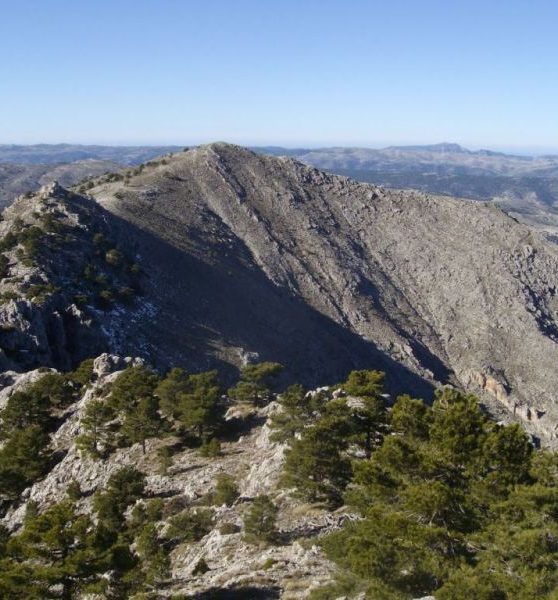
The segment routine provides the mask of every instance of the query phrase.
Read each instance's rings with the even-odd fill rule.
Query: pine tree
[[[363,447],[366,457],[370,457],[373,449],[381,439],[381,433],[385,426],[386,416],[385,400],[382,395],[385,376],[383,372],[366,370],[351,372],[347,380],[341,387],[350,395],[357,397],[358,401],[353,401],[351,408],[353,415],[355,429],[354,440]]]
[[[341,503],[342,493],[350,478],[351,471],[350,462],[343,452],[347,449],[346,428],[346,420],[333,417],[325,417],[312,427],[305,429],[300,439],[295,439],[287,452],[284,467],[284,473],[282,481],[285,486],[295,488],[298,495],[308,501],[313,502],[323,499],[333,506]]]
[[[168,418],[178,418],[179,401],[178,400],[179,394],[187,392],[189,387],[189,380],[188,376],[184,370],[179,368],[173,368],[167,373],[165,377],[157,386],[154,392],[159,399],[160,408],[162,413]]]
[[[124,412],[124,420],[121,429],[121,433],[124,439],[129,443],[140,443],[142,447],[142,451],[145,455],[146,448],[145,443],[148,438],[156,436],[161,427],[161,420],[158,411],[158,401],[154,396],[141,398],[132,409]]]
[[[249,539],[251,538],[260,539],[266,541],[273,541],[276,535],[276,530],[275,526],[278,510],[276,506],[267,495],[260,495],[255,498],[250,509],[244,519],[244,525],[245,531]]]
[[[232,476],[226,473],[219,473],[216,478],[216,485],[212,500],[215,505],[220,506],[224,504],[231,507],[239,496],[238,488],[234,479]]]
[[[223,413],[223,408],[221,402],[221,390],[216,370],[192,375],[188,376],[188,391],[178,394],[178,417],[180,422],[186,429],[195,431],[200,440],[207,434],[211,434],[220,426]]]
[[[279,442],[285,442],[293,439],[296,434],[300,433],[311,419],[314,407],[311,398],[307,396],[304,389],[301,385],[296,384],[289,387],[278,397],[278,401],[281,406],[281,411],[274,414],[271,418],[270,425],[273,430],[272,439]]]
[[[94,400],[87,405],[84,415],[81,420],[80,425],[83,432],[76,440],[77,447],[94,457],[100,457],[109,449],[111,440],[114,436],[110,426],[110,421],[116,417],[114,409],[108,405],[105,401],[99,400]]]
[[[17,391],[10,396],[5,407],[0,414],[1,423],[0,428],[0,435],[1,439],[6,439],[18,429],[22,429],[36,424],[42,428],[47,428],[51,420],[50,411],[51,406],[49,398],[43,395],[30,393],[26,391]]]
[[[122,372],[113,384],[109,400],[109,404],[116,409],[120,411],[131,410],[141,399],[150,398],[152,397],[159,381],[158,376],[151,370],[143,366],[131,366]]]
[[[47,449],[49,437],[39,425],[32,425],[23,429],[16,429],[0,450],[0,495],[11,499],[15,498],[28,486],[46,473],[50,463],[50,456]]]
[[[278,363],[270,362],[264,362],[260,363],[247,365],[241,369],[240,380],[236,385],[228,390],[229,396],[240,402],[250,402],[257,405],[264,404],[269,400],[273,382],[279,373],[283,370],[283,366]]]

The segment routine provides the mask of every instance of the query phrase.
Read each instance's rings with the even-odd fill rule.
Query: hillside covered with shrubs
[[[438,600],[554,599],[558,583],[558,456],[548,451],[535,449],[521,426],[497,424],[486,416],[476,398],[449,387],[440,388],[431,407],[407,394],[392,400],[383,390],[383,372],[354,370],[343,383],[309,392],[297,384],[278,392],[273,385],[282,368],[274,362],[245,366],[237,383],[225,390],[216,371],[192,374],[176,367],[162,375],[138,361],[107,376],[90,359],[66,375],[47,370],[25,387],[12,391],[0,413],[0,497],[4,524],[0,532],[0,597],[5,598],[183,598],[226,589],[232,598],[274,597],[277,581],[283,597],[325,599],[363,595],[371,599],[410,599],[432,594]],[[285,587],[293,549],[312,554],[322,576],[290,588]],[[227,548],[228,569],[235,553],[248,556],[251,573],[218,586],[217,544]],[[80,477],[82,465],[97,473],[106,473],[105,480]],[[66,462],[65,472],[77,467],[78,477],[52,476]],[[60,432],[74,422],[65,447]],[[38,493],[55,487],[55,502]],[[311,526],[312,518],[328,524],[337,516],[334,526]],[[191,479],[197,493],[181,493]],[[293,529],[297,517],[303,526]]]

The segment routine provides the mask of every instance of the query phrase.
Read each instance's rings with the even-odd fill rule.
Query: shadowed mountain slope
[[[137,246],[151,274],[149,298],[161,310],[154,340],[168,338],[172,347],[185,348],[184,340],[205,341],[205,349],[226,362],[236,362],[253,351],[265,359],[288,360],[298,373],[321,373],[322,379],[333,379],[346,364],[386,367],[373,361],[378,351],[425,380],[458,383],[496,400],[493,404],[536,422],[536,429],[551,436],[556,418],[557,305],[558,251],[534,232],[492,206],[417,193],[390,191],[320,172],[290,159],[258,156],[237,146],[214,144],[174,156],[123,182],[102,183],[90,192],[111,213],[145,233]],[[393,381],[401,374],[388,366]]]

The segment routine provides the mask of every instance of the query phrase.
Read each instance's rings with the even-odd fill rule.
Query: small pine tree
[[[205,434],[213,432],[219,427],[222,419],[223,409],[221,402],[221,390],[216,370],[188,376],[188,391],[180,393],[178,397],[178,417],[181,424],[186,430],[195,431],[201,440]]]
[[[277,507],[267,495],[260,495],[255,498],[250,509],[244,519],[244,529],[249,539],[258,539],[266,541],[274,541],[276,534],[276,529],[275,527],[278,511]]]
[[[213,504],[220,506],[224,504],[228,506],[232,506],[239,496],[238,488],[234,479],[231,475],[224,473],[217,474],[215,491],[213,495]]]
[[[121,433],[124,439],[129,443],[140,443],[144,454],[146,450],[146,440],[157,435],[161,426],[161,420],[158,411],[158,400],[153,396],[141,398],[133,408],[134,409],[125,411],[124,421],[121,428]]]
[[[101,457],[111,446],[110,442],[112,437],[111,429],[109,424],[111,420],[115,418],[115,410],[105,402],[100,400],[94,400],[88,404],[80,423],[83,433],[78,436],[76,440],[76,444],[79,449],[84,452],[95,458]]]
[[[240,380],[236,385],[228,390],[229,396],[240,402],[250,402],[257,405],[264,404],[269,401],[274,379],[284,368],[280,363],[266,362],[262,363],[247,365],[241,369]]]

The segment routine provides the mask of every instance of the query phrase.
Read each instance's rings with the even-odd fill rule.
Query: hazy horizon
[[[27,143],[7,142],[0,140],[0,147],[65,146],[88,146],[93,147],[97,146],[118,148],[119,147],[192,147],[221,142],[256,148],[283,148],[287,150],[314,150],[336,148],[343,148],[373,150],[380,150],[392,147],[422,147],[446,144],[456,144],[469,151],[489,151],[502,153],[510,155],[529,156],[539,156],[549,154],[558,154],[558,145],[554,147],[503,147],[496,144],[486,145],[467,145],[459,142],[446,140],[440,141],[429,141],[414,143],[402,143],[392,142],[361,144],[344,144],[340,143],[320,144],[311,142],[299,144],[278,143],[273,141],[269,142],[253,143],[248,142],[244,143],[225,139],[214,139],[200,142],[183,142],[179,141],[169,142],[123,143],[98,142],[71,142],[67,141],[47,142],[40,141]]]

